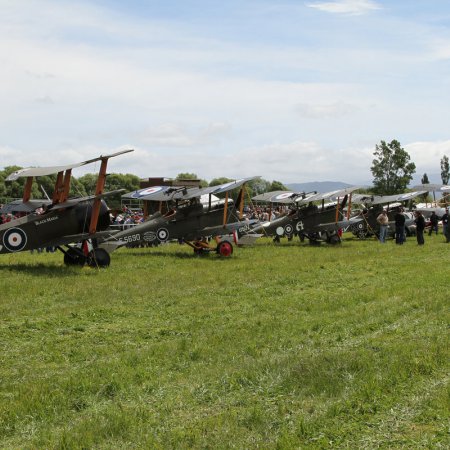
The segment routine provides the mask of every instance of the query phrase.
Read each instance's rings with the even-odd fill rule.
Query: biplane
[[[0,225],[0,253],[12,253],[48,247],[54,247],[60,250],[64,255],[64,264],[81,266],[87,264],[93,267],[107,267],[110,263],[110,255],[102,249],[91,245],[86,245],[88,241],[101,237],[103,231],[109,227],[110,223],[109,211],[103,198],[124,191],[118,190],[104,193],[107,164],[110,158],[127,153],[134,150],[125,150],[113,154],[102,156],[78,163],[61,166],[25,168],[12,173],[7,177],[6,181],[12,181],[22,177],[26,178],[22,202],[25,207],[29,207],[33,211],[21,217]],[[94,195],[77,198],[69,198],[70,184],[73,169],[95,162],[100,162],[100,167]],[[36,209],[36,200],[31,199],[32,184],[36,177],[57,174],[52,198],[48,201],[41,201]]]
[[[275,241],[279,241],[281,237],[286,237],[291,240],[293,236],[298,236],[303,241],[306,237],[311,244],[317,244],[323,241],[332,244],[336,244],[341,242],[338,230],[348,226],[349,221],[344,210],[348,201],[351,205],[351,194],[359,187],[354,187],[324,193],[300,193],[288,191],[276,191],[263,194],[253,197],[252,200],[272,204],[279,204],[289,206],[290,210],[287,214],[279,217],[272,221],[264,222],[252,227],[252,232],[261,233],[267,236],[273,236]]]
[[[123,198],[144,200],[170,204],[170,209],[164,214],[158,211],[150,216],[143,222],[133,227],[119,232],[104,240],[99,246],[109,252],[128,244],[141,244],[153,245],[164,243],[170,240],[177,240],[186,244],[193,248],[195,254],[201,255],[213,251],[224,257],[230,256],[233,251],[233,246],[229,239],[220,239],[224,235],[233,234],[237,236],[249,231],[250,223],[243,221],[243,212],[245,188],[246,183],[259,177],[250,177],[215,186],[203,188],[193,188],[162,186],[156,186],[139,190],[124,195]],[[240,189],[235,203],[230,197],[230,191]],[[207,237],[214,237],[216,245],[212,245],[208,242]],[[216,196],[224,193],[226,198],[219,200]]]
[[[429,217],[433,212],[440,218],[444,215],[448,206],[450,198],[450,185],[434,184],[422,184],[413,187],[412,189],[418,190],[422,190],[427,192],[433,192],[433,203],[417,204],[414,210],[422,212],[425,217]],[[436,197],[436,192],[442,195],[443,197],[439,203],[437,202]]]
[[[380,226],[377,221],[377,216],[386,208],[389,221],[388,226],[389,232],[392,236],[395,232],[395,215],[398,211],[399,207],[419,196],[425,194],[425,191],[415,191],[406,193],[385,196],[381,195],[361,194],[356,194],[353,199],[353,204],[360,204],[364,205],[363,211],[350,219],[351,223],[349,230],[356,236],[361,239],[365,239],[370,236],[378,236]],[[410,235],[414,233],[414,220],[413,215],[409,213],[405,213],[405,231],[406,235]]]

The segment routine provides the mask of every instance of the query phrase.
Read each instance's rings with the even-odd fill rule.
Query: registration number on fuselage
[[[122,238],[122,240],[128,243],[132,242],[139,241],[141,238],[140,234],[134,234],[132,235],[126,236]]]

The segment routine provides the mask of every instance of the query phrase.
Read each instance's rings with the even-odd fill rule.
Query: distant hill
[[[286,187],[291,190],[297,192],[311,192],[315,191],[324,193],[353,186],[347,183],[335,181],[315,181],[313,182],[299,183],[295,183],[285,184]]]

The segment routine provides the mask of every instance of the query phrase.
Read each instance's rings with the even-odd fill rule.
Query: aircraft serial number
[[[141,239],[140,234],[136,234],[132,235],[123,237],[123,241],[124,241],[128,243],[137,241]]]

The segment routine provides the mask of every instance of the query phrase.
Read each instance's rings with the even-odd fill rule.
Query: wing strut
[[[59,202],[59,199],[62,187],[63,177],[64,171],[61,171],[57,173],[57,176],[54,189],[54,190],[52,198],[52,203],[55,204]]]
[[[24,203],[30,200],[31,196],[31,192],[33,180],[33,178],[32,176],[28,176],[26,180],[23,196],[23,201]]]
[[[336,224],[338,221],[339,216],[340,202],[340,197],[338,197],[337,200],[336,210],[335,219]]]
[[[105,185],[106,177],[106,172],[108,157],[101,158],[101,164],[97,181],[95,195],[98,196],[102,194]],[[101,202],[101,198],[96,198],[93,203],[92,209],[91,220],[89,229],[89,233],[91,234],[95,233],[97,226],[100,209]]]
[[[225,200],[224,209],[223,222],[223,226],[225,226],[227,222],[227,217],[228,201],[229,193],[230,192],[226,191]]]

